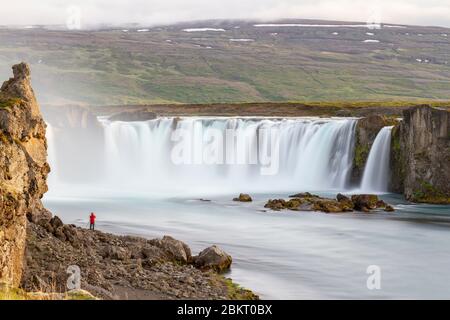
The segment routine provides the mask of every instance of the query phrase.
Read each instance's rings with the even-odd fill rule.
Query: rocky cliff
[[[30,70],[27,64],[23,63],[13,66],[14,77],[3,83],[0,93],[0,282],[7,283],[15,286],[19,284],[22,271],[22,263],[25,245],[27,217],[32,220],[38,220],[42,217],[49,217],[49,212],[42,206],[41,199],[47,189],[46,178],[49,172],[49,166],[46,160],[47,155],[45,133],[46,124],[43,120],[33,91],[30,84]]]
[[[420,202],[446,204],[450,203],[450,115],[449,110],[437,109],[426,106],[419,106],[403,111],[403,121],[393,129],[391,145],[392,154],[391,159],[391,190],[398,192],[402,192],[409,201]]]

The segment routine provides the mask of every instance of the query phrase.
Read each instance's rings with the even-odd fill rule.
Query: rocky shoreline
[[[21,287],[30,292],[38,291],[51,293],[67,291],[68,266],[78,266],[81,272],[81,288],[100,299],[148,299],[153,300],[170,299],[258,299],[257,295],[240,287],[219,273],[227,270],[231,264],[231,257],[216,246],[209,247],[196,256],[192,256],[190,248],[184,243],[169,236],[158,239],[147,240],[143,238],[128,236],[119,236],[98,231],[92,231],[64,224],[57,216],[48,221],[41,219],[38,223],[28,222],[25,258]]]

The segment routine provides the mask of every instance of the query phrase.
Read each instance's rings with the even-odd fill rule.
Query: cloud
[[[376,0],[372,1],[360,0],[212,0],[61,0],[17,0],[3,4],[0,13],[0,23],[28,25],[35,24],[65,24],[69,16],[68,8],[76,3],[81,11],[81,23],[85,26],[91,26],[99,24],[114,24],[137,23],[144,25],[162,24],[193,20],[216,19],[250,19],[271,20],[283,18],[298,18],[321,19],[348,21],[360,21],[364,22],[375,17],[383,22],[406,24],[450,26],[450,0]]]

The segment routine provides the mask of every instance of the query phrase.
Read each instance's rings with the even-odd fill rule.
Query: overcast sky
[[[0,25],[17,24],[23,25],[42,24],[66,24],[69,14],[73,14],[74,10],[68,9],[72,6],[78,7],[81,13],[81,26],[86,27],[102,23],[114,24],[137,23],[148,26],[182,21],[223,18],[272,20],[282,18],[295,18],[324,19],[366,22],[376,20],[383,22],[404,24],[433,25],[450,27],[450,0],[11,0],[0,0]]]

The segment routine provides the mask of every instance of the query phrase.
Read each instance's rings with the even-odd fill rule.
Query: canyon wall
[[[50,214],[42,205],[41,198],[47,190],[46,178],[50,170],[47,161],[47,146],[45,134],[46,126],[43,120],[33,91],[30,82],[30,70],[27,64],[21,63],[13,67],[14,77],[3,83],[0,93],[0,282],[15,286],[19,284],[22,272],[22,264],[25,246],[27,218],[35,221],[45,218],[49,218]]]
[[[403,120],[393,130],[391,144],[391,190],[404,193],[407,200],[418,202],[444,204],[450,204],[450,118],[448,110],[438,109],[427,106],[419,106],[403,111]]]

